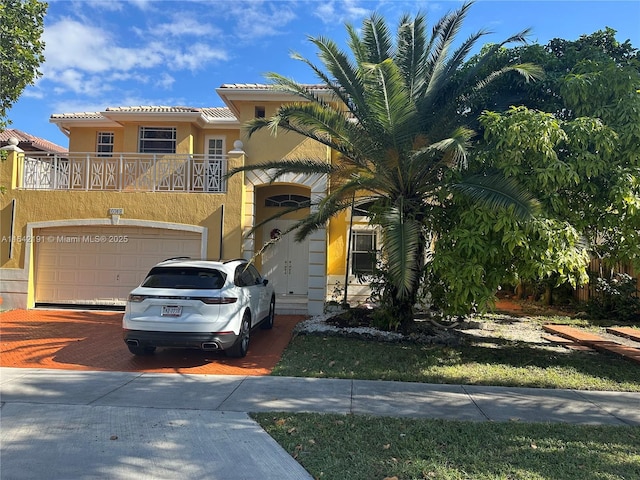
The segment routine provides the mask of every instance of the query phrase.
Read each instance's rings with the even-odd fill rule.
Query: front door
[[[262,274],[271,281],[277,294],[308,295],[308,272],[309,252],[308,239],[298,243],[294,239],[294,233],[292,232],[280,237],[281,238],[262,253]],[[275,220],[270,222],[263,227],[263,245],[268,242],[271,238],[278,237],[295,223],[289,220]]]

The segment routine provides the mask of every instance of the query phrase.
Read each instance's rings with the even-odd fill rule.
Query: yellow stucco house
[[[50,120],[69,137],[69,153],[23,151],[16,144],[3,147],[9,155],[0,165],[1,183],[6,189],[1,196],[0,291],[4,309],[57,305],[123,305],[130,290],[137,286],[151,266],[164,259],[179,256],[208,259],[252,258],[271,238],[286,230],[295,217],[283,217],[250,233],[253,227],[283,208],[311,203],[324,195],[329,187],[326,176],[290,175],[271,184],[265,172],[252,172],[225,179],[225,173],[232,167],[288,158],[313,158],[327,163],[336,160],[335,153],[322,145],[291,133],[274,137],[264,130],[247,138],[241,125],[257,116],[271,116],[280,104],[298,99],[260,84],[225,84],[216,90],[226,107],[204,108],[152,106],[106,108],[103,112],[53,114]],[[300,244],[288,235],[255,259],[258,266],[276,287],[278,312],[320,314],[338,284],[352,283],[348,293],[363,300],[367,288],[355,282],[352,265],[361,269],[377,245],[377,234],[367,223],[366,212],[357,212],[338,218]]]

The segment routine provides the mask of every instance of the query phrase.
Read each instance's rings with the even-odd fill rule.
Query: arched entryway
[[[309,215],[310,191],[308,187],[296,185],[267,185],[256,188],[256,220],[257,225],[282,212],[286,212],[292,208],[301,208],[297,211],[286,213],[281,217],[270,221],[258,229],[256,233],[256,243],[262,252],[256,262],[261,265],[263,274],[269,278],[273,283],[276,294],[280,296],[290,295],[308,297],[309,247],[309,238],[299,242],[295,240],[293,232],[287,233],[295,225],[296,221]]]
[[[294,242],[293,233],[282,236],[296,220],[309,213],[315,199],[322,198],[325,194],[326,181],[324,176],[291,174],[280,178],[278,183],[271,183],[268,176],[263,172],[249,172],[245,178],[246,194],[245,240],[244,251],[245,257],[250,258],[260,251],[265,244],[280,237],[279,241],[274,243],[262,254],[257,256],[256,261],[265,275],[272,280],[279,297],[277,302],[279,313],[307,313],[313,315],[322,314],[326,293],[326,232],[324,228],[315,232],[302,242]],[[276,213],[295,205],[304,207],[300,211],[288,213],[280,219],[270,221],[252,234],[247,234],[252,228],[271,217]]]

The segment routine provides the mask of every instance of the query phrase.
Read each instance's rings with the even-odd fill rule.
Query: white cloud
[[[227,55],[224,51],[212,48],[210,46],[203,43],[198,43],[187,46],[187,48],[182,51],[172,53],[170,59],[168,59],[167,67],[173,70],[181,70],[183,69],[196,70],[205,63],[211,60],[223,60],[227,59]]]
[[[181,70],[185,69],[193,71],[203,68],[211,62],[227,59],[227,52],[221,48],[211,46],[203,42],[182,44],[168,34],[156,36],[145,35],[135,42],[118,32],[65,17],[45,27],[43,38],[46,44],[45,55],[46,61],[42,66],[43,80],[55,82],[58,93],[65,90],[85,94],[103,91],[113,88],[110,82],[124,81],[133,79],[137,81],[143,80],[150,71],[156,68],[165,66],[172,70]],[[161,25],[160,33],[189,27],[191,32],[200,36],[214,35],[217,31],[212,27],[184,18],[178,23],[166,23]],[[167,89],[171,84],[164,80],[161,84]]]
[[[235,35],[244,40],[258,39],[271,36],[276,36],[285,32],[285,27],[291,22],[297,18],[296,14],[287,4],[287,2],[266,2],[262,0],[255,0],[251,1],[239,1],[225,5],[228,9],[226,12],[235,23]]]
[[[187,36],[198,36],[209,37],[221,35],[221,30],[215,27],[210,23],[206,23],[200,22],[196,19],[185,14],[179,14],[174,16],[173,22],[161,23],[153,26],[148,33],[159,37],[170,36],[174,37]]]
[[[163,72],[160,76],[159,78],[156,78],[155,85],[160,88],[166,89],[170,89],[175,82],[176,81],[174,77],[165,72]]]
[[[318,17],[326,24],[343,24],[346,22],[353,22],[361,19],[376,9],[360,6],[361,2],[354,0],[342,0],[340,1],[332,0],[324,2],[320,2],[313,14]],[[371,6],[373,2],[367,2],[367,5]]]

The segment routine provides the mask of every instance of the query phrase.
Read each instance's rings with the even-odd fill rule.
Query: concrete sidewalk
[[[399,416],[476,421],[556,422],[640,426],[640,393],[579,391],[479,386],[441,385],[395,382],[274,377],[199,375],[0,368],[1,433],[1,477],[9,479],[34,478],[63,479],[101,478],[204,479],[310,479],[309,474],[251,419],[246,412],[277,411]]]

